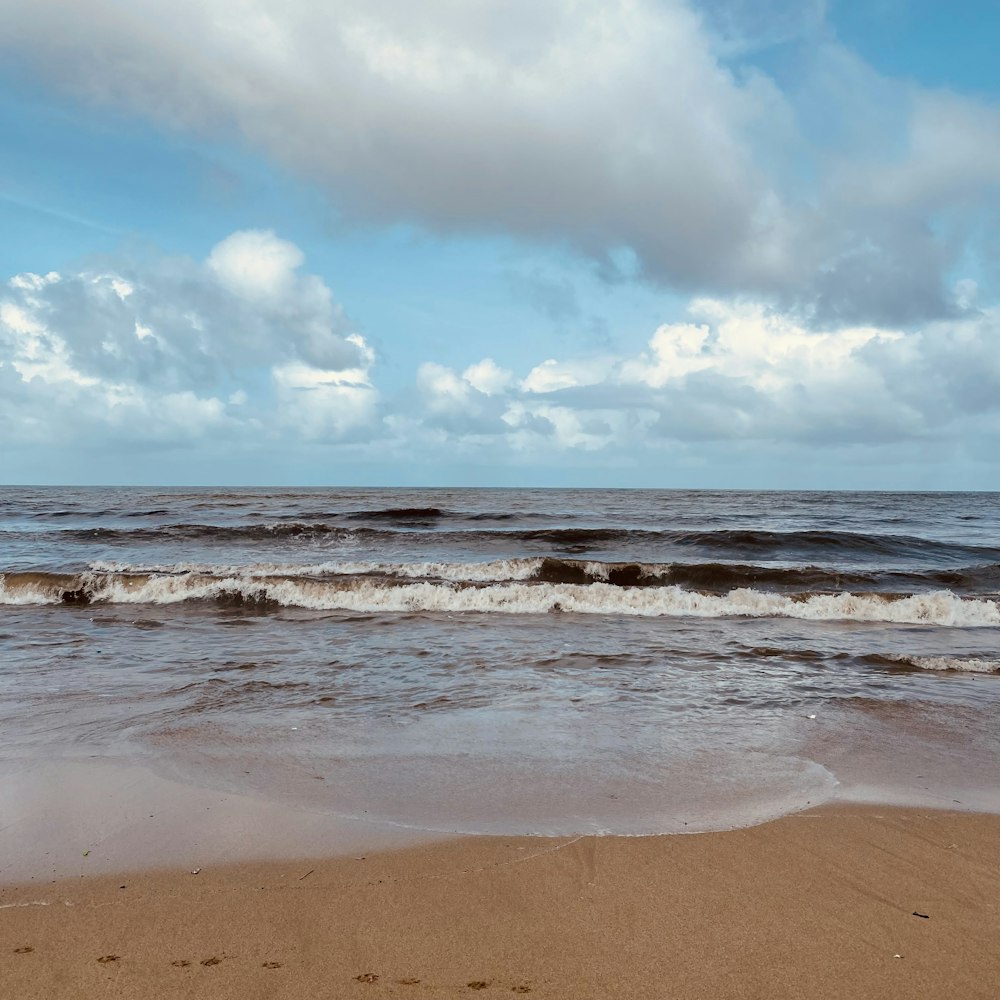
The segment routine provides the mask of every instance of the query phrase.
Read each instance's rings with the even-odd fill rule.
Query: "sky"
[[[499,0],[17,0],[0,0],[0,483],[442,485],[1000,490],[1000,85],[992,43],[1000,34],[1000,6],[991,0]]]

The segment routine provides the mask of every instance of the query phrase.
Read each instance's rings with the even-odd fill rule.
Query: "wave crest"
[[[427,561],[398,563],[375,560],[332,560],[314,564],[264,563],[226,567],[207,563],[141,564],[95,561],[90,569],[101,572],[170,574],[199,573],[218,576],[301,577],[377,576],[402,579],[477,583],[526,581],[555,584],[579,584],[606,583],[620,587],[659,587],[673,585],[719,594],[742,588],[770,590],[788,593],[815,592],[874,592],[905,593],[944,589],[976,596],[992,596],[1000,587],[1000,565],[995,564],[942,570],[886,571],[844,570],[820,566],[789,566],[715,562],[613,562],[541,556],[471,562]]]
[[[953,672],[991,674],[1000,674],[1000,660],[966,656],[924,656],[905,654],[879,653],[863,657],[867,662],[876,666],[907,670],[925,670],[939,672]]]
[[[609,582],[551,583],[527,580],[498,582],[409,581],[390,577],[225,576],[197,573],[164,574],[91,572],[77,575],[9,574],[0,577],[0,604],[102,603],[117,604],[173,604],[191,601],[264,604],[327,611],[348,611],[365,613],[462,612],[522,614],[571,613],[604,615],[722,617],[777,617],[814,620],[840,620],[971,627],[1000,625],[1000,604],[994,600],[962,598],[947,590],[902,596],[865,593],[772,593],[744,587],[717,594],[688,590],[674,584],[655,587],[620,587]]]

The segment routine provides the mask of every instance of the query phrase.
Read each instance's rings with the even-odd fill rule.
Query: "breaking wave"
[[[428,561],[400,563],[371,560],[337,560],[308,565],[280,563],[223,567],[206,563],[189,563],[142,565],[101,561],[91,563],[91,569],[101,572],[170,574],[187,573],[264,577],[285,576],[331,577],[371,575],[396,578],[478,583],[524,581],[555,584],[580,584],[606,583],[620,587],[659,587],[673,585],[720,593],[743,587],[784,592],[845,591],[907,592],[940,588],[983,596],[1000,591],[1000,565],[994,564],[943,570],[905,571],[847,571],[818,566],[783,566],[710,562],[700,563],[611,562],[551,557],[524,557],[475,562]]]
[[[966,656],[924,656],[904,654],[880,653],[863,657],[864,661],[872,665],[899,669],[990,674],[1000,674],[1000,660]]]
[[[724,593],[707,593],[670,583],[659,586],[618,586],[611,582],[546,582],[526,577],[519,580],[409,580],[395,576],[222,574],[187,572],[170,574],[93,571],[80,574],[14,573],[0,576],[0,604],[173,604],[195,601],[370,613],[404,612],[539,614],[558,612],[607,615],[721,617],[774,617],[814,620],[840,620],[969,627],[1000,625],[1000,605],[996,600],[963,598],[949,591],[902,595],[866,593],[776,593],[743,586]]]

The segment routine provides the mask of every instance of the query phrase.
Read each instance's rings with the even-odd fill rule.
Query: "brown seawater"
[[[761,820],[836,796],[880,801],[1000,810],[1000,497],[986,494],[759,493],[686,491],[3,488],[0,495],[0,763],[8,769],[43,761],[104,759],[137,764],[182,782],[254,795],[339,816],[447,832],[648,833],[720,828]]]

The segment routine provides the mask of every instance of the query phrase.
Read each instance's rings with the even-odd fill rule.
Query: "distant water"
[[[212,787],[255,792],[322,810],[430,829],[502,832],[652,832],[723,827],[775,815],[837,795],[879,800],[1000,809],[1000,499],[998,495],[537,490],[216,490],[0,488],[0,760],[103,756],[140,761],[165,774]]]

